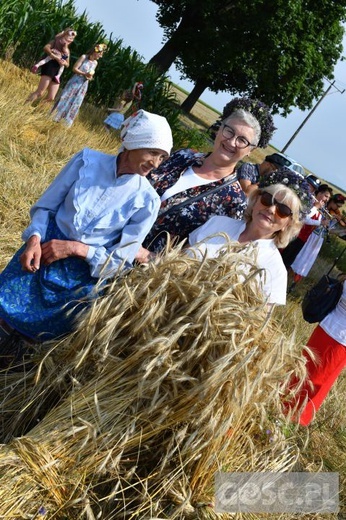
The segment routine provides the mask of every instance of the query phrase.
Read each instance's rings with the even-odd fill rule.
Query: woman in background
[[[88,52],[80,57],[75,64],[73,68],[74,75],[72,77],[67,83],[57,104],[52,111],[54,115],[53,120],[57,122],[64,120],[67,127],[70,127],[73,123],[79,111],[81,105],[87,92],[89,81],[92,80],[98,63],[98,59],[102,57],[107,47],[105,44],[97,44]]]
[[[312,354],[306,351],[302,352],[306,359],[307,376],[297,396],[289,404],[288,408],[286,404],[286,410],[298,406],[298,413],[292,418],[304,427],[310,424],[338,377],[346,366],[346,274],[344,273],[339,277],[343,282],[343,289],[341,297],[337,305],[319,324],[314,330],[306,345],[311,349]],[[291,384],[291,388],[295,386],[299,382],[294,379]]]
[[[310,235],[316,227],[321,226],[322,215],[319,209],[321,205],[320,199],[324,196],[318,192],[319,188],[321,185],[320,180],[310,174],[306,179],[310,187],[311,193],[314,199],[314,204],[311,210],[305,219],[301,230],[297,238],[291,242],[288,246],[281,251],[282,259],[288,271],[298,254],[304,246]]]
[[[295,259],[291,265],[291,269],[293,273],[293,281],[289,290],[290,291],[294,288],[296,284],[300,282],[302,278],[308,275],[319,253],[324,241],[324,239],[327,234],[330,221],[328,218],[323,218],[323,209],[325,205],[330,199],[332,192],[331,188],[325,184],[320,186],[316,194],[314,207],[317,213],[316,221],[319,225],[312,227],[312,231],[308,237],[304,245],[297,255]]]
[[[61,66],[65,68],[69,66],[69,61],[70,55],[69,46],[74,40],[76,33],[72,28],[67,28],[56,36],[54,40],[50,41],[44,48],[45,58],[50,58],[47,62],[43,64],[40,71],[41,76],[37,90],[28,96],[25,103],[31,103],[40,98],[41,98],[45,91],[48,90],[48,94],[45,100],[47,102],[52,102],[55,98],[59,88],[60,80],[59,71],[61,71]]]

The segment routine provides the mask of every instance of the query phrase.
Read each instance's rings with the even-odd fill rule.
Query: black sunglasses
[[[264,191],[261,195],[260,201],[263,206],[268,207],[275,205],[276,209],[276,214],[281,218],[285,218],[291,216],[293,214],[290,208],[285,204],[279,202],[269,193]]]

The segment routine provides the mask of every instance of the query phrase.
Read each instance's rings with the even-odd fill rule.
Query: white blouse
[[[246,224],[244,221],[238,220],[225,216],[215,216],[210,218],[207,222],[193,231],[189,236],[189,242],[195,255],[200,258],[206,253],[208,258],[214,258],[218,256],[227,243],[226,238],[221,235],[211,236],[220,233],[224,233],[228,236],[230,240],[238,240],[240,235],[245,228]],[[268,303],[285,305],[286,301],[287,281],[287,272],[277,247],[272,239],[261,239],[253,242],[257,247],[257,252],[256,263],[259,268],[263,268],[266,274],[265,280],[262,284],[264,294],[268,297]]]
[[[346,281],[344,281],[343,286],[343,291],[340,299],[337,305],[320,323],[321,328],[331,337],[336,341],[342,345],[346,347]]]

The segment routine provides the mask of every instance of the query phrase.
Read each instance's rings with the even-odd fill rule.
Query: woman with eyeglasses
[[[264,293],[269,304],[286,304],[287,272],[278,249],[287,245],[299,232],[304,214],[310,209],[312,202],[307,183],[304,178],[295,173],[291,170],[284,167],[262,178],[257,189],[251,192],[243,220],[238,220],[225,216],[214,216],[203,225],[189,234],[189,243],[191,247],[187,252],[201,259],[205,254],[209,258],[217,257],[228,244],[227,235],[230,241],[236,241],[240,243],[249,243],[254,242],[256,246],[256,262],[259,268],[264,268],[265,276],[261,280]]]
[[[272,117],[267,106],[258,101],[247,98],[235,98],[225,106],[220,127],[216,136],[212,151],[208,154],[196,152],[190,149],[180,150],[172,154],[171,158],[150,174],[149,179],[161,198],[161,206],[158,218],[137,257],[138,262],[147,262],[151,257],[165,248],[168,236],[176,242],[186,239],[193,230],[204,223],[213,215],[226,215],[237,219],[241,219],[248,201],[237,179],[236,166],[239,161],[249,154],[257,147],[265,148],[275,129]]]

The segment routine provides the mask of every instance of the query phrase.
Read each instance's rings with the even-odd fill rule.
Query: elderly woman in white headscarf
[[[160,204],[159,196],[146,178],[149,172],[169,156],[173,144],[171,130],[167,121],[164,117],[141,110],[125,121],[121,132],[122,146],[118,155],[109,155],[90,149],[84,149],[75,155],[59,174],[30,211],[31,221],[22,236],[25,243],[0,275],[0,357],[3,343],[14,331],[37,342],[56,338],[69,332],[73,327],[75,315],[97,295],[96,285],[100,278],[105,279],[113,276],[122,269],[131,267],[137,251],[156,219]]]

